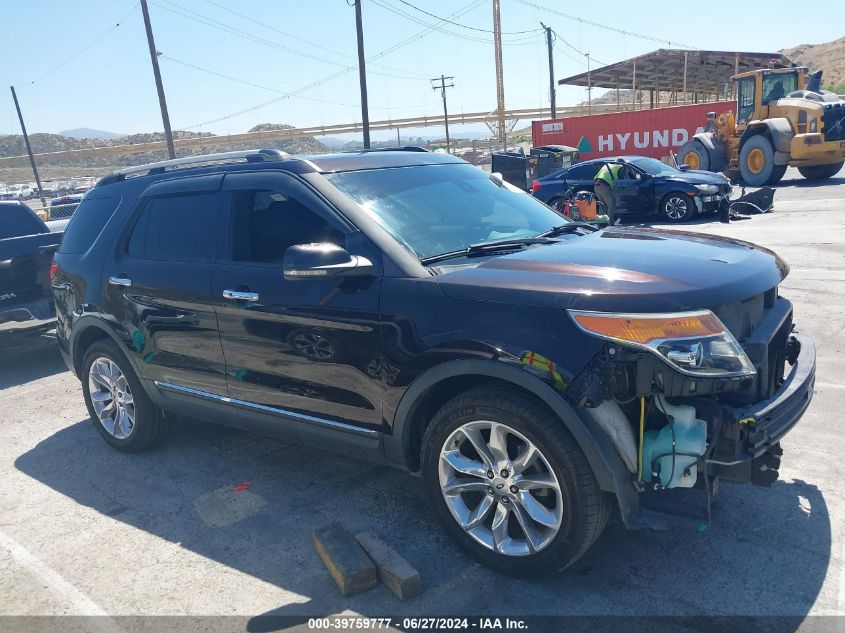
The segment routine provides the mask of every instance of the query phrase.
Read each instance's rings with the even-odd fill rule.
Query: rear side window
[[[216,251],[216,239],[221,197],[219,193],[193,193],[181,195],[152,198],[148,200],[131,234],[128,245],[129,256],[145,259],[164,261],[210,261],[214,259]]]
[[[87,198],[82,201],[71,218],[70,222],[67,227],[59,249],[59,253],[72,254],[81,254],[90,249],[120,204],[121,196],[116,197],[94,198]]]
[[[45,229],[37,219],[26,206],[14,204],[0,204],[0,239],[43,233]]]
[[[572,168],[567,172],[566,177],[569,180],[592,180],[596,174],[600,165],[596,163],[587,164],[576,166]]]

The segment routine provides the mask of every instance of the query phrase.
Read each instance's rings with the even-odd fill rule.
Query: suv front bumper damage
[[[707,462],[716,466],[715,474],[724,480],[769,485],[777,478],[777,466],[782,452],[779,445],[780,441],[797,423],[811,402],[814,391],[816,364],[815,345],[810,337],[795,333],[794,337],[800,347],[794,364],[777,391],[767,400],[740,407],[723,407],[723,426],[728,434],[735,434],[732,455],[721,449]]]

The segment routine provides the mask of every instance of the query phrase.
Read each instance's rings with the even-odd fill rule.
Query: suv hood
[[[546,246],[529,247],[517,253],[489,258],[479,265],[441,268],[437,279],[447,296],[460,299],[603,311],[657,312],[709,308],[750,298],[779,284],[789,271],[788,265],[772,251],[749,243],[722,237],[685,232],[652,229],[612,228]]]

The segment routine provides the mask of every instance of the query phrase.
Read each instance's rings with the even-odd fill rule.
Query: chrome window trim
[[[291,418],[312,424],[370,438],[376,438],[380,435],[377,431],[297,412],[237,399],[192,388],[154,380],[155,387],[217,401],[223,403]]]

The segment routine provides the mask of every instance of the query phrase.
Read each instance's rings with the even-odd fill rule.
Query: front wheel
[[[675,192],[666,195],[661,202],[660,207],[661,214],[670,222],[682,222],[691,219],[695,213],[695,208],[693,198],[683,193]]]
[[[845,163],[840,162],[828,165],[810,166],[799,167],[798,169],[803,177],[809,180],[818,180],[831,178],[840,171]]]
[[[536,402],[517,394],[481,387],[457,396],[438,411],[425,433],[422,452],[422,473],[425,492],[430,505],[450,536],[479,561],[501,572],[519,575],[542,575],[556,572],[570,565],[583,555],[600,534],[606,522],[610,506],[580,448],[562,423]]]
[[[770,184],[773,175],[777,173],[776,166],[774,162],[774,148],[771,142],[765,135],[760,134],[750,138],[742,147],[739,157],[740,174],[745,184],[755,187],[760,187]]]
[[[693,170],[702,170],[707,171],[711,169],[711,159],[708,150],[701,141],[695,139],[685,142],[678,152],[677,157],[678,163],[687,165]]]

